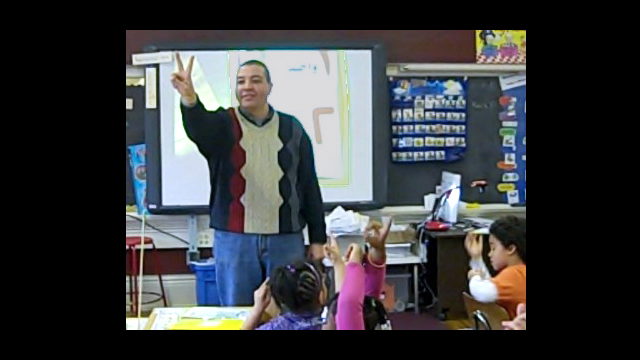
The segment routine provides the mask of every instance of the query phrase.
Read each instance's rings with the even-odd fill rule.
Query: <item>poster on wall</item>
[[[502,124],[499,132],[502,139],[502,149],[503,157],[497,164],[498,168],[503,170],[502,181],[498,186],[498,191],[504,193],[505,201],[509,204],[526,204],[526,74],[501,77],[500,82],[503,93],[498,101],[502,109],[498,119]]]
[[[467,116],[467,95],[468,79],[460,77],[396,78],[390,77],[389,82],[391,97],[391,120],[392,162],[397,163],[411,163],[454,162],[462,159],[466,150]]]
[[[526,64],[526,30],[476,30],[476,62],[480,64]]]

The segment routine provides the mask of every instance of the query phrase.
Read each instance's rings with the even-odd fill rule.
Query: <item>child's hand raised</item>
[[[263,312],[267,308],[271,301],[271,297],[270,288],[268,284],[269,278],[254,292],[254,309]]]
[[[352,243],[349,247],[347,251],[346,256],[347,262],[354,262],[352,263],[362,264],[364,259],[364,249],[360,245],[356,243]]]
[[[483,245],[483,240],[482,235],[478,235],[468,232],[465,241],[465,247],[470,257],[473,259],[482,257]]]
[[[340,252],[339,246],[335,237],[331,233],[330,238],[330,244],[324,246],[323,248],[325,257],[329,259],[334,265],[339,264],[344,264],[344,261]]]
[[[335,237],[331,233],[330,240],[330,244],[324,246],[324,251],[325,257],[329,259],[333,263],[335,278],[335,292],[340,292],[344,280],[345,274],[345,263],[340,251],[338,243]]]
[[[267,308],[271,302],[271,296],[270,289],[268,284],[269,278],[254,292],[254,305],[252,311],[244,322],[241,329],[244,330],[253,330],[257,328]]]
[[[393,221],[392,217],[386,220],[384,226],[378,222],[373,222],[369,224],[365,230],[365,241],[373,248],[380,251],[384,251],[386,244],[386,240],[390,232],[391,226]]]

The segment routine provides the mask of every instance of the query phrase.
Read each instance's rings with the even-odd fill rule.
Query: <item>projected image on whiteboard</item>
[[[276,110],[293,115],[299,120],[312,141],[317,173],[325,202],[368,201],[373,199],[372,176],[372,56],[370,50],[265,50],[261,51],[181,51],[183,60],[195,55],[192,73],[192,80],[197,94],[207,110],[213,111],[221,107],[226,108],[239,106],[235,95],[237,70],[241,64],[249,60],[261,60],[269,69],[273,85],[268,101]],[[176,176],[168,173],[179,171],[182,187],[187,183],[193,194],[200,189],[206,189],[205,201],[198,203],[200,195],[188,195],[176,197],[168,203],[195,204],[207,204],[209,187],[207,164],[195,145],[187,136],[183,127],[179,94],[171,88],[170,75],[177,70],[177,62],[160,65],[161,88],[161,125],[163,197],[165,205],[173,196],[166,191],[177,191],[178,183],[172,185]]]
[[[310,51],[233,51],[198,55],[194,63],[192,77],[196,91],[207,109],[212,110],[222,107],[238,106],[234,84],[230,83],[232,69],[238,69],[239,65],[249,60],[256,59],[265,63],[268,67],[275,85],[268,102],[276,109],[293,115],[300,121],[313,141],[317,172],[320,179],[340,180],[344,184],[348,183],[348,149],[342,148],[349,145],[348,114],[346,110],[348,70],[344,65],[345,51]],[[182,122],[179,104],[179,96],[176,92],[174,112],[175,152],[178,157],[189,156],[197,152],[197,148],[187,137]],[[339,69],[344,69],[344,75],[339,77]]]

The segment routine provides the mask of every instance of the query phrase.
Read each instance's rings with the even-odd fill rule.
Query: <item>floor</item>
[[[434,316],[430,314],[416,314],[413,312],[405,312],[401,313],[395,313],[389,314],[392,324],[394,330],[450,330],[450,328],[441,322]]]
[[[466,319],[462,319],[460,320],[455,320],[445,321],[444,323],[449,329],[454,330],[468,329],[472,328],[473,324],[472,320]]]

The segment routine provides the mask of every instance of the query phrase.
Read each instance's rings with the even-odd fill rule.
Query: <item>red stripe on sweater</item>
[[[228,230],[231,232],[243,233],[244,229],[245,209],[240,199],[245,192],[246,186],[246,181],[243,177],[240,171],[246,163],[246,151],[239,145],[243,135],[239,121],[233,108],[229,110],[232,121],[232,129],[234,137],[234,144],[231,153],[231,160],[234,167],[234,172],[230,179],[230,183],[232,199],[229,210],[229,215]]]

